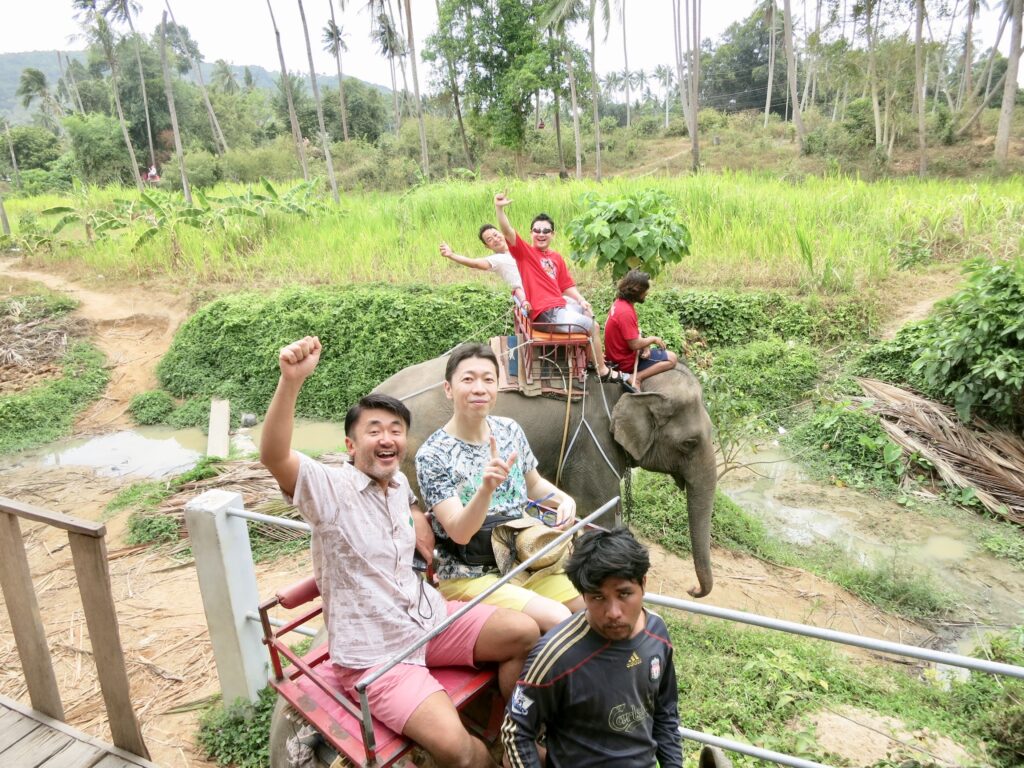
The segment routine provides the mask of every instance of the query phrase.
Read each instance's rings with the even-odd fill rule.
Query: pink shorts
[[[397,733],[401,733],[411,715],[427,697],[445,688],[429,672],[429,667],[474,666],[474,648],[483,626],[496,610],[495,606],[478,604],[426,645],[426,666],[411,664],[398,664],[372,683],[367,689],[371,712],[374,718]],[[378,667],[356,670],[334,665],[334,672],[343,690],[358,704],[359,699],[355,684]],[[466,603],[447,600],[447,615],[451,615]]]

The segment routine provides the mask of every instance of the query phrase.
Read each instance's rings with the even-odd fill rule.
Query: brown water
[[[860,563],[891,562],[923,572],[956,597],[949,630],[941,632],[951,647],[962,649],[975,645],[984,627],[1004,628],[1024,623],[1024,570],[992,555],[978,541],[982,533],[996,529],[1008,536],[1024,534],[1006,525],[1000,525],[969,512],[940,513],[921,500],[908,507],[845,487],[839,487],[811,480],[775,446],[759,452],[750,460],[771,462],[754,467],[761,476],[743,469],[724,476],[721,489],[744,509],[762,519],[777,537],[804,546],[827,542],[839,546]]]

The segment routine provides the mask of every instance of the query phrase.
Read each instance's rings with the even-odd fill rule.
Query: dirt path
[[[912,277],[902,272],[897,272],[879,289],[885,297],[885,304],[897,308],[894,313],[882,326],[878,335],[885,340],[892,339],[904,325],[921,320],[928,316],[936,303],[956,292],[964,281],[958,267],[951,265],[942,269],[921,273],[915,273]]]
[[[97,433],[130,425],[127,409],[133,395],[156,387],[155,366],[167,350],[177,329],[187,316],[189,298],[132,286],[118,286],[115,292],[104,292],[88,288],[54,273],[23,269],[14,259],[1,259],[0,275],[40,283],[50,289],[70,296],[80,303],[75,313],[92,323],[94,330],[93,340],[106,356],[111,374],[110,384],[103,396],[81,416],[76,424],[76,433]]]

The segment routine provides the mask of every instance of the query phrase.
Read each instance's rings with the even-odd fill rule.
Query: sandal
[[[602,383],[615,382],[624,382],[625,379],[618,370],[609,367],[609,368],[606,374],[597,376]]]

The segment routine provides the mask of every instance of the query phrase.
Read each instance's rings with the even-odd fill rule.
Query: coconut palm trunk
[[[428,150],[423,112],[418,83],[418,69],[416,61],[416,53],[411,6],[411,0],[404,0],[404,5],[407,24],[407,36],[414,91],[414,95],[418,122],[421,148],[421,159],[423,175],[429,180],[430,176]]]
[[[145,75],[141,57],[141,50],[138,36],[131,18],[130,10],[126,9],[125,14],[133,40],[135,56],[139,74],[141,94],[143,102],[148,146],[151,165],[156,166],[156,160],[147,91],[145,81]]]
[[[65,56],[67,62],[66,67],[67,76],[71,89],[74,98],[79,112],[84,115],[85,111],[74,73],[73,61],[69,56]],[[58,52],[58,59],[62,55]]]
[[[445,60],[448,73],[449,85],[452,96],[460,134],[465,156],[468,164],[473,165],[475,161],[472,154],[465,129],[461,106],[460,94],[454,64],[446,52],[445,55]],[[435,6],[439,19],[441,14],[440,0],[435,0]]]
[[[595,15],[597,10],[596,5],[596,0],[590,0],[590,17],[589,32],[591,79],[591,91],[593,118],[595,137],[595,179],[601,182],[601,141],[599,95],[599,81],[596,66],[596,24]]]
[[[229,150],[218,120],[212,106],[201,70],[201,64],[189,55],[189,61],[195,74],[198,85],[206,108],[218,154],[224,154]],[[183,52],[188,50],[179,28],[168,0],[164,1],[173,24]]]
[[[576,179],[582,179],[582,151],[578,101],[575,76],[571,50],[566,43],[563,35],[564,52],[570,89],[571,106],[573,121],[576,174]]]
[[[768,78],[764,112],[764,128],[767,128],[769,118],[773,88],[774,73],[776,57],[776,33],[775,0],[768,0],[765,14],[769,28]]]
[[[805,151],[805,136],[800,107],[797,97],[797,72],[794,45],[793,27],[791,5],[791,0],[784,0],[784,33],[787,61],[787,76],[789,84],[789,95],[792,105],[793,121],[796,128],[798,142],[801,150]]]
[[[4,127],[11,160],[14,177],[15,187],[21,189],[21,179],[12,137],[10,130],[10,125],[8,121],[4,119]]]
[[[339,102],[343,141],[349,140],[347,107],[345,93],[341,55],[343,44],[341,30],[336,23],[333,0],[328,0],[331,16],[332,31],[334,37],[332,44],[336,60],[339,90]],[[345,5],[342,0],[342,11]]]
[[[333,200],[337,205],[340,201],[330,148],[330,142],[325,123],[322,104],[315,68],[308,28],[302,0],[297,0],[300,15],[303,29],[308,59],[312,89],[317,113],[321,142],[324,154],[328,178]]]
[[[924,0],[915,0],[916,12],[915,37],[915,86],[917,109],[919,164],[918,174],[920,178],[924,178],[927,168],[927,157],[925,113],[924,59],[923,42],[924,10]]]
[[[281,70],[281,82],[287,104],[290,126],[298,158],[302,169],[304,180],[309,181],[309,172],[304,143],[295,108],[291,83],[284,57],[280,33],[273,12],[270,0],[267,0],[267,5],[271,18],[274,31]]]
[[[97,15],[95,19],[97,33],[111,72],[111,88],[124,142],[129,156],[132,175],[140,192],[145,189],[139,171],[138,162],[131,141],[119,93],[119,82],[116,57],[114,56],[112,36],[110,28],[105,19],[101,16]]]
[[[1024,19],[1024,0],[1012,0],[1011,23],[1011,33],[1003,91],[1002,103],[995,144],[995,159],[998,166],[1003,168],[1007,160],[1014,107],[1018,88],[1018,77]]]
[[[167,60],[166,45],[166,26],[167,14],[165,10],[162,17],[160,47],[161,64],[166,98],[171,121],[175,147],[175,152],[179,167],[184,197],[187,204],[192,206],[192,198],[189,180],[187,174],[173,92],[173,84]]]
[[[630,72],[628,62],[628,51],[626,27],[626,0],[621,0],[621,4],[620,8],[622,27],[622,36],[624,60],[624,82],[626,106],[626,128],[631,127],[631,107]]]
[[[6,236],[11,236],[11,230],[5,208],[2,194],[0,194],[0,233]]]

